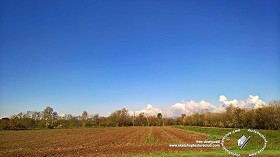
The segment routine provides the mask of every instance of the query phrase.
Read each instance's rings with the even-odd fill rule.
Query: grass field
[[[221,148],[179,148],[169,147],[169,144],[179,144],[194,143],[198,140],[212,140],[221,139],[225,134],[235,129],[210,128],[198,127],[185,127],[178,126],[174,127],[125,127],[103,128],[90,128],[68,129],[38,130],[12,131],[0,131],[0,156],[82,156],[164,156],[228,156],[227,152],[226,152]],[[268,139],[267,148],[262,153],[261,155],[267,154],[272,155],[280,155],[280,131],[264,130],[258,130]],[[256,140],[249,143],[245,148],[249,151],[254,151],[255,147],[254,146],[260,141]],[[234,142],[229,141],[229,146],[233,149],[235,149]],[[231,139],[237,138],[233,136],[229,138]]]
[[[267,141],[267,146],[263,152],[259,154],[259,156],[264,155],[275,155],[279,156],[280,154],[280,130],[255,130],[257,131],[264,135]],[[179,128],[185,130],[190,130],[192,131],[205,133],[208,135],[207,139],[222,139],[222,137],[226,134],[231,131],[235,130],[237,129],[229,128],[210,128],[206,127],[188,126],[176,126],[176,128]],[[247,148],[242,151],[238,150],[237,152],[241,154],[245,154],[252,153],[260,149],[261,149],[263,143],[264,143],[262,139],[258,135],[254,134],[250,134],[252,137],[250,141],[246,146],[246,147]],[[237,150],[236,138],[237,139],[243,134],[248,137],[250,135],[247,133],[247,129],[241,129],[241,134],[234,134],[228,139],[234,140],[235,144],[231,148],[231,150]],[[212,153],[214,152],[210,152],[208,153]]]
[[[258,131],[266,137],[267,141],[268,141],[267,146],[264,151],[257,155],[258,156],[280,156],[280,130],[256,130]],[[177,153],[158,153],[147,155],[138,155],[138,157],[159,157],[163,156],[167,157],[188,156],[231,156],[221,148],[220,149],[212,150],[205,150],[193,151],[187,150],[183,152]],[[231,131],[235,130],[237,129],[231,128],[212,128],[208,127],[186,126],[175,126],[175,128],[191,131],[203,133],[207,134],[206,140],[215,140],[222,139],[224,135]],[[252,153],[259,149],[260,148],[259,144],[261,143],[259,137],[256,136],[253,138],[257,140],[252,140],[246,145],[246,149],[242,151],[239,150],[235,152],[237,152],[242,155],[247,156],[248,152]],[[236,134],[229,138],[234,141],[228,141],[232,144],[233,144],[236,138],[237,140],[240,135]],[[234,144],[234,145],[230,147],[231,149],[229,150],[236,150],[236,144]],[[246,133],[246,129],[241,129],[242,133],[244,133],[248,137]]]

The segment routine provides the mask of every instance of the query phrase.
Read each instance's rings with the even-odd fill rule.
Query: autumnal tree
[[[180,122],[182,126],[183,124],[184,126],[184,116],[185,118],[186,114],[181,114]]]
[[[136,119],[135,114],[135,112],[134,112],[132,117],[131,118],[132,125],[135,126]]]
[[[124,108],[122,108],[119,113],[119,117],[118,122],[119,120],[119,126],[128,126],[130,122],[129,117],[128,110]]]
[[[141,126],[145,125],[146,119],[143,112],[142,112],[138,115],[139,125]]]
[[[233,126],[239,128],[244,128],[245,114],[245,110],[237,107],[237,109],[236,107],[233,111],[233,117],[232,122],[233,120]]]

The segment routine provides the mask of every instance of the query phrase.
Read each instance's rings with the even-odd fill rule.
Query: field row
[[[74,129],[37,130],[15,131],[4,131],[0,132],[0,156],[45,156],[49,155],[60,156],[112,156],[117,155],[140,154],[147,154],[159,152],[180,152],[190,150],[190,148],[173,148],[169,147],[169,144],[180,143],[195,143],[196,140],[204,140],[207,135],[200,133],[168,127],[116,127],[114,128],[96,128]],[[200,150],[200,148],[196,148],[193,150]]]

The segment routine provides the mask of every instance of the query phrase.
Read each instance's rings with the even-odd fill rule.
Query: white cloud
[[[64,118],[68,115],[66,114],[60,114],[59,116],[63,118]]]
[[[249,99],[248,97],[247,100],[243,101],[244,100],[237,101],[236,99],[232,100],[227,100],[227,98],[223,95],[221,95],[219,101],[223,104],[220,106],[225,108],[230,106],[231,104],[234,107],[244,108],[246,109],[250,109],[262,107],[265,105],[265,102],[262,101],[259,97],[260,96],[255,96],[249,95]]]
[[[168,107],[167,109],[163,110],[156,108],[149,104],[143,109],[138,111],[129,111],[129,114],[132,115],[138,115],[143,112],[147,116],[156,116],[158,112],[159,113],[162,113],[164,117],[165,116],[170,117],[179,116],[182,114],[191,115],[189,114],[200,113],[204,113],[216,109],[217,107],[205,101],[198,102],[192,101],[188,101],[190,102],[177,103]]]
[[[219,100],[222,104],[223,106],[221,107],[225,107],[225,108],[230,106],[231,105],[234,107],[238,107],[238,101],[235,99],[231,101],[228,101],[226,97],[223,95],[222,94],[219,98]]]
[[[242,102],[241,100],[240,104],[240,108],[251,108],[249,109],[255,108],[259,108],[264,106],[265,105],[265,101],[264,103],[260,98],[259,100],[259,96],[255,96],[249,95],[249,97],[246,101]]]
[[[137,116],[141,113],[143,112],[145,115],[146,116],[156,116],[158,112],[159,113],[161,113],[163,112],[159,109],[154,107],[150,104],[148,104],[144,109],[137,111],[129,111],[130,116],[131,115],[135,115],[134,114]]]
[[[170,117],[179,116],[182,114],[191,115],[189,114],[200,113],[204,113],[210,111],[211,111],[217,108],[216,106],[212,105],[209,103],[205,101],[198,102],[192,101],[188,101],[190,102],[179,103],[175,103],[177,104],[172,105],[165,110],[163,114]]]
[[[131,115],[136,114],[134,115],[139,115],[142,111],[147,116],[156,116],[158,112],[159,113],[162,113],[164,117],[165,116],[170,117],[177,117],[182,115],[180,114],[183,114],[190,115],[195,113],[216,112],[222,112],[226,110],[224,109],[228,107],[231,105],[234,107],[238,107],[243,108],[250,109],[262,107],[266,104],[258,97],[260,96],[255,96],[249,95],[249,97],[246,101],[241,100],[239,101],[235,99],[231,100],[229,100],[223,95],[222,94],[219,98],[219,102],[222,104],[218,107],[210,103],[203,100],[204,101],[197,102],[190,100],[192,101],[178,103],[174,104],[163,110],[156,108],[149,104],[143,109],[138,111],[129,111],[130,116]]]

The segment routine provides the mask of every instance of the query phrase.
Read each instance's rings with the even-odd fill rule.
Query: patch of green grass
[[[222,148],[217,150],[198,151],[189,151],[177,153],[155,153],[151,154],[135,155],[128,155],[128,157],[164,157],[197,156],[231,156],[225,151]],[[247,138],[250,134],[251,137],[250,142],[248,142],[245,148],[247,149],[239,150],[239,149],[236,143],[236,139],[240,138],[240,134],[237,133],[233,134],[229,137],[228,137],[234,144],[233,146],[229,148],[232,151],[242,154],[248,154],[248,152],[253,153],[258,150],[263,146],[258,146],[264,141],[257,134],[253,134],[247,133],[246,129],[241,129],[242,134],[244,134]],[[264,135],[268,142],[265,150],[256,156],[270,155],[268,156],[279,156],[280,154],[280,130],[260,130],[254,129]],[[187,126],[174,126],[175,128],[208,134],[207,138],[204,140],[217,140],[222,139],[224,135],[231,131],[236,130],[235,128],[217,128],[209,127]],[[147,140],[148,142],[148,138],[147,136]]]
[[[149,144],[153,144],[154,143],[153,139],[149,134],[147,137],[147,143]]]
[[[224,151],[218,150],[220,151],[205,151],[195,152],[191,151],[176,153],[159,153],[139,155],[129,155],[125,157],[175,157],[192,156],[224,156],[229,155]]]
[[[222,128],[206,127],[190,126],[175,126],[173,127],[178,128],[180,129],[193,131],[207,134],[213,136],[221,138],[227,133],[229,133],[227,132],[234,130],[231,128]]]
[[[176,157],[193,156],[225,156],[232,157],[232,155],[230,155],[226,152],[222,150],[218,150],[214,151],[205,151],[195,152],[191,151],[176,153],[156,153],[152,154],[134,155],[127,155],[124,157]],[[267,151],[260,154],[255,157],[267,155],[272,156],[279,156],[280,152],[280,150],[267,150]]]
[[[212,135],[208,135],[205,140],[210,141],[214,141],[221,140],[221,137],[220,136]]]
[[[232,140],[233,146],[228,149],[231,151],[233,151],[237,153],[244,154],[253,153],[261,149],[264,143],[263,139],[258,135],[256,134],[247,132],[247,129],[241,129],[241,133],[236,133],[229,136],[228,139]],[[254,129],[264,135],[267,141],[267,146],[263,152],[260,154],[272,154],[270,155],[276,154],[280,155],[280,130],[260,130]],[[175,127],[180,129],[193,131],[208,134],[208,138],[207,136],[206,140],[220,139],[223,138],[224,135],[231,131],[236,130],[236,128],[220,128],[208,127],[188,126],[175,126]],[[236,143],[237,141],[242,135],[245,135],[246,137],[251,136],[250,142],[248,142],[245,148],[241,150],[239,150],[239,148]]]
[[[208,137],[211,138],[217,138],[221,139],[224,135],[231,131],[236,130],[236,128],[221,128],[207,127],[189,126],[173,126],[176,128],[198,132],[208,134]],[[275,150],[280,150],[280,130],[262,130],[254,129],[254,130],[258,131],[265,136],[268,142],[267,144],[267,148],[265,149],[270,149],[272,150],[277,149]],[[258,141],[263,139],[257,138],[259,137],[257,134],[252,135],[257,137],[256,140],[254,140],[255,144],[260,142]],[[246,132],[246,130],[248,129],[242,129],[240,130],[246,133],[243,134],[247,137],[248,136]],[[238,134],[233,134],[232,138],[237,138]],[[252,139],[250,142],[253,141]],[[246,147],[248,147],[247,145]]]
[[[153,128],[150,128],[150,130],[147,136],[146,142],[149,144],[153,144],[154,142],[154,140],[151,135],[152,130],[151,129]]]

